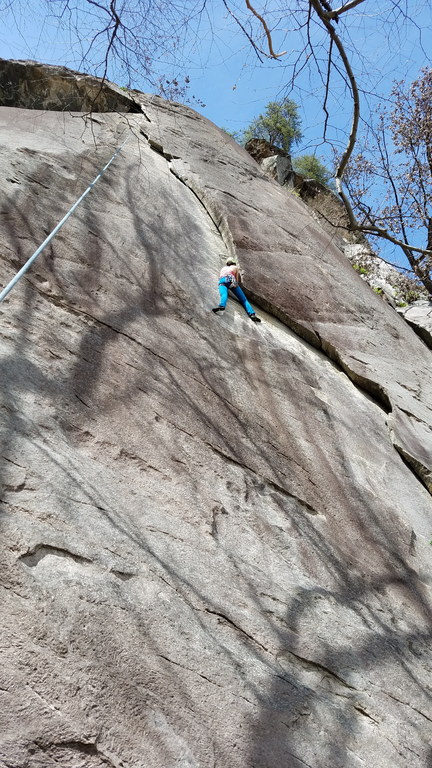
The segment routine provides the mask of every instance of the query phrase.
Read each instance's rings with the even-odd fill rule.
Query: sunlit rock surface
[[[2,629],[0,679],[0,764],[10,767],[159,768],[353,768],[358,766],[427,768],[432,762],[431,653],[432,520],[431,477],[431,352],[402,318],[367,287],[309,213],[305,205],[266,177],[252,158],[206,119],[185,107],[133,93],[143,112],[83,114],[14,107],[0,108],[2,190],[0,271],[3,286],[34,251],[127,137],[129,141],[96,187],[0,308],[2,397],[0,501]],[[246,286],[264,322],[256,327],[233,300],[221,317],[209,311],[217,301],[217,274],[228,255],[238,257]]]
[[[432,350],[432,297],[428,300],[422,300],[416,301],[413,305],[404,307],[399,310],[405,319],[414,329],[427,345]]]

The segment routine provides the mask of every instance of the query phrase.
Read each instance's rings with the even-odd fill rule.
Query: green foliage
[[[360,274],[364,275],[368,275],[369,274],[369,270],[362,266],[356,263],[354,263],[353,266],[354,270],[355,270]]]
[[[408,304],[412,303],[424,297],[422,294],[422,292],[414,289],[412,290],[408,290],[405,295],[406,300]]]
[[[240,132],[236,131],[231,131],[224,127],[221,127],[221,130],[232,138],[238,143],[242,143],[242,135]]]
[[[372,286],[375,293],[379,295],[383,295],[384,292],[382,288],[378,286]]]
[[[298,112],[298,106],[291,99],[286,99],[280,102],[269,102],[266,107],[265,112],[255,119],[243,133],[242,140],[244,144],[252,138],[261,138],[266,140],[288,153],[290,153],[293,144],[298,143],[302,136],[300,128],[301,122]]]
[[[305,178],[315,180],[327,187],[332,187],[331,181],[332,175],[325,165],[314,155],[301,155],[293,159],[293,167],[296,172],[297,173]]]

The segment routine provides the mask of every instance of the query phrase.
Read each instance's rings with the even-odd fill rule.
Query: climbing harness
[[[225,276],[220,278],[219,279],[218,284],[225,284],[228,288],[232,288],[232,289],[238,286],[239,285],[237,280],[236,279],[233,274],[229,274]]]
[[[8,294],[33,263],[37,257],[59,231],[67,220],[75,211],[84,198],[86,197],[118,155],[129,139],[128,136],[125,141],[121,144],[106,164],[80,197],[73,205],[67,213],[61,220],[14,277],[0,293],[0,304],[5,299]]]

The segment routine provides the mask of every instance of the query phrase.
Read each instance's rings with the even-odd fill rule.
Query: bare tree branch
[[[359,231],[379,237],[388,241],[400,247],[405,251],[419,253],[428,257],[432,257],[432,250],[430,251],[420,247],[410,245],[395,237],[387,230],[376,225],[361,225],[357,223],[353,228],[355,231]]]
[[[238,25],[249,41],[259,60],[262,62],[262,60],[259,54],[266,56],[268,55],[258,47],[253,39],[237,17],[228,6],[227,0],[223,0],[224,5],[226,9]]]
[[[267,39],[271,58],[276,59],[287,54],[287,50],[277,54],[274,52],[271,34],[269,29],[265,20],[254,8],[251,4],[249,0],[245,0],[247,8],[256,16],[262,25],[264,29]]]
[[[342,192],[341,183],[344,171],[354,148],[357,134],[360,112],[360,104],[358,88],[354,74],[344,47],[335,29],[326,17],[319,0],[310,0],[310,3],[326,28],[332,41],[336,47],[342,60],[345,71],[347,75],[351,90],[353,105],[353,112],[352,125],[347,145],[338,166],[335,177],[337,190],[340,196]]]
[[[330,82],[331,69],[332,59],[333,41],[331,38],[329,47],[328,58],[327,73],[325,87],[325,94],[323,104],[323,109],[325,116],[323,131],[323,136],[325,140],[327,130],[328,122],[330,116],[327,107],[327,103],[329,94]]]
[[[329,12],[328,13],[328,18],[330,19],[339,16],[343,13],[350,10],[364,2],[366,0],[352,0],[344,4],[340,7]]]

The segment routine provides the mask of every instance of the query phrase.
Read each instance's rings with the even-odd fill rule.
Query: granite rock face
[[[429,349],[399,315],[372,293],[301,202],[268,178],[247,153],[207,120],[186,107],[136,93],[131,100],[142,112],[85,114],[27,109],[26,101],[0,109],[0,164],[4,181],[0,213],[2,285],[6,284],[128,136],[128,143],[83,204],[0,307],[2,397],[0,494],[2,631],[0,678],[0,765],[10,768],[121,768],[355,768],[362,764],[383,768],[426,768],[432,762],[431,615],[432,562],[431,429],[432,380]],[[264,321],[258,328],[232,299],[222,317],[209,311],[217,300],[217,274],[227,256],[239,258],[245,286]]]
[[[421,299],[406,307],[400,308],[399,312],[425,342],[430,349],[432,349],[432,296],[429,300],[425,299]]]
[[[135,104],[133,97],[114,84],[106,82],[79,72],[72,71],[64,67],[43,65],[33,61],[11,61],[0,58],[0,102],[2,106],[22,107],[34,110],[52,110],[86,112],[140,112],[139,105]]]

